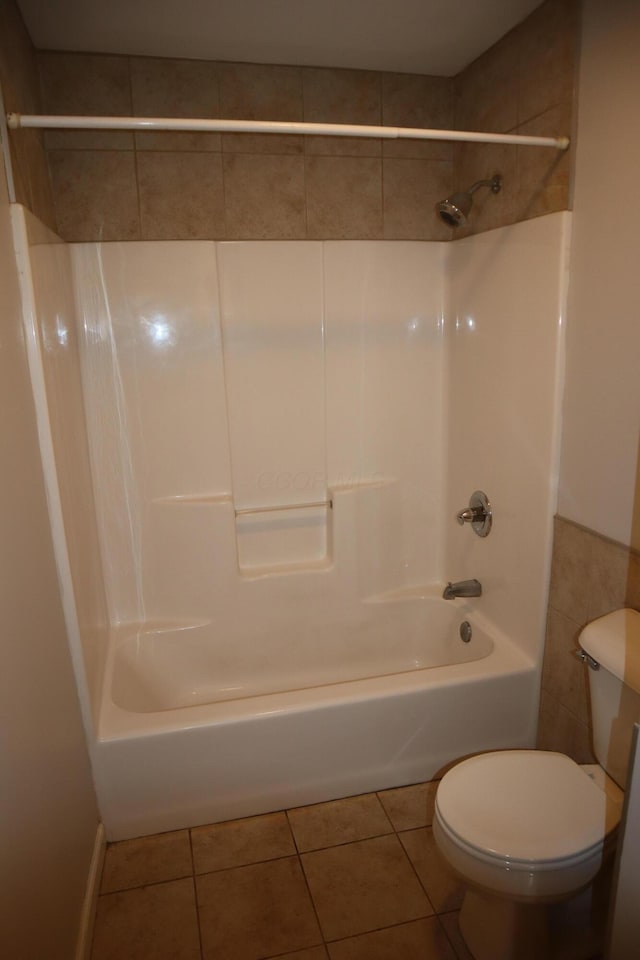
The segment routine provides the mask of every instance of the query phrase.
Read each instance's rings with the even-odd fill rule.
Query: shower
[[[478,181],[471,186],[468,191],[455,193],[441,202],[437,203],[436,208],[443,222],[449,226],[455,227],[465,225],[473,203],[472,194],[482,186],[489,186],[492,193],[497,194],[502,188],[502,177],[497,173],[492,178]]]

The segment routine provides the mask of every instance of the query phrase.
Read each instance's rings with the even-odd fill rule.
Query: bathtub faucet
[[[442,597],[447,600],[453,599],[459,597],[478,597],[482,595],[482,584],[476,579],[471,579],[453,583],[449,582],[445,588]]]

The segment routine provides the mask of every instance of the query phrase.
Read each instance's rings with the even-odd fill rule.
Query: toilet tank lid
[[[613,612],[595,620],[585,626],[580,635],[580,646],[604,668],[637,692],[640,692],[640,613],[634,609],[624,608]]]

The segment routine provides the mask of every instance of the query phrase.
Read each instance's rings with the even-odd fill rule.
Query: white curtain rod
[[[509,134],[383,126],[271,121],[213,119],[76,116],[32,115],[9,113],[7,117],[7,125],[12,130],[24,128],[73,129],[98,129],[188,131],[281,134],[293,134],[356,137],[371,137],[389,139],[443,140],[551,147],[566,151],[570,142],[568,137],[546,137]]]

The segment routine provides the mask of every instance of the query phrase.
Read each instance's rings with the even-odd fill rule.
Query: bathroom
[[[574,2],[545,2],[512,34],[452,76],[423,77],[419,70],[354,73],[304,68],[304,117],[299,108],[301,67],[226,65],[219,75],[204,61],[171,63],[137,56],[34,52],[14,4],[2,2],[0,77],[7,112],[211,116],[212,104],[203,94],[215,72],[224,115],[279,119],[491,130],[573,138],[570,151],[481,144],[312,141],[229,134],[221,151],[217,134],[135,134],[118,132],[18,131],[10,135],[17,202],[70,243],[75,277],[83,276],[97,323],[89,332],[106,350],[82,355],[83,406],[78,368],[59,367],[50,425],[69,444],[87,428],[90,449],[81,468],[71,447],[62,453],[73,465],[57,506],[47,478],[54,452],[48,451],[28,370],[8,213],[3,203],[3,311],[15,323],[3,353],[6,552],[3,601],[16,642],[7,646],[6,728],[17,731],[8,769],[16,785],[4,831],[10,852],[9,956],[74,956],[99,820],[134,814],[131,795],[119,809],[122,776],[140,787],[138,808],[150,812],[158,790],[137,773],[157,763],[164,781],[181,781],[188,751],[178,743],[172,756],[135,754],[151,711],[134,712],[141,737],[123,737],[133,754],[88,756],[85,739],[104,669],[100,616],[84,649],[69,632],[69,591],[57,549],[69,501],[79,525],[65,536],[87,586],[83,616],[122,603],[127,611],[111,620],[144,623],[151,547],[141,539],[133,463],[141,451],[117,445],[124,416],[133,437],[153,402],[174,410],[188,376],[194,402],[224,364],[227,415],[182,409],[194,432],[212,427],[229,434],[209,456],[222,471],[220,450],[230,447],[235,512],[275,503],[237,492],[258,468],[242,461],[243,402],[234,403],[234,392],[263,379],[293,393],[292,365],[254,368],[229,335],[235,249],[255,277],[265,260],[254,256],[258,241],[274,241],[270,273],[287,272],[293,314],[307,301],[310,336],[318,338],[297,391],[313,418],[313,393],[326,391],[325,420],[307,433],[319,440],[305,463],[262,467],[259,493],[266,494],[279,470],[288,495],[295,472],[304,482],[292,502],[332,502],[308,509],[309,524],[293,525],[285,556],[269,554],[268,522],[251,529],[252,514],[236,516],[234,536],[253,598],[264,583],[288,578],[254,575],[265,566],[340,564],[367,599],[439,583],[437,602],[447,580],[481,579],[484,596],[467,600],[475,644],[486,620],[529,661],[526,669],[505,665],[506,682],[494,692],[500,715],[471,696],[488,657],[446,667],[470,678],[459,703],[447,698],[458,738],[427,755],[436,739],[416,722],[394,730],[395,710],[383,721],[390,740],[370,779],[349,781],[354,759],[345,753],[341,785],[301,784],[297,795],[283,798],[265,780],[283,745],[279,732],[263,741],[257,790],[274,791],[266,812],[430,780],[448,758],[496,746],[536,745],[591,763],[584,668],[569,655],[583,624],[622,605],[640,609],[637,333],[632,226],[637,209],[634,39],[639,35],[635,3],[583,3],[581,27]],[[223,305],[199,369],[177,370],[173,388],[141,353],[114,364],[127,282],[145,284],[145,269],[166,301],[195,292],[191,318]],[[229,505],[183,502],[204,494],[223,497],[229,486],[198,482],[185,489],[162,478],[152,497],[184,497],[162,509],[189,522],[193,544],[209,522],[234,527]],[[437,221],[435,202],[497,172],[504,178],[502,193],[476,192],[468,226],[454,232]],[[494,529],[485,540],[454,520],[478,487],[486,491],[494,509]],[[229,785],[230,808],[197,814],[186,826],[253,815]],[[63,281],[47,320],[59,344],[73,295]],[[508,227],[539,248],[535,264],[501,241]],[[111,494],[132,523],[85,526],[82,516],[107,517]],[[328,738],[369,723],[368,715],[336,714]],[[107,836],[112,839],[180,828],[154,812],[154,825]],[[105,478],[119,457],[121,487],[86,483],[92,469]],[[62,246],[43,281],[55,287],[68,257]],[[35,242],[32,265],[36,306],[45,269]],[[416,322],[390,341],[393,311]],[[349,295],[354,343],[339,337]],[[354,294],[339,286],[347,256],[350,276],[361,278]],[[264,394],[260,413],[268,418],[282,399]],[[185,421],[166,420],[179,451]],[[405,765],[382,776],[401,742]],[[471,326],[490,316],[486,337],[473,340]],[[174,527],[151,531],[180,548]],[[319,297],[312,303],[302,274],[314,276]],[[352,437],[345,409],[359,416],[359,437]],[[131,390],[149,388],[132,417]],[[163,601],[173,585],[160,577],[155,596]],[[267,320],[286,335],[286,311]],[[117,413],[103,417],[104,386]],[[323,296],[327,320],[319,335],[316,321]],[[158,477],[150,440],[148,482]],[[469,334],[446,325],[450,316],[461,318]],[[394,605],[412,610],[420,600],[406,596]],[[94,564],[104,568],[104,584],[96,589]],[[155,337],[170,336],[154,313]],[[303,292],[296,301],[290,260]],[[39,907],[29,915],[22,904],[26,896]],[[271,305],[268,281],[258,295]],[[335,748],[325,777],[335,774]],[[358,542],[358,558],[344,552]]]

